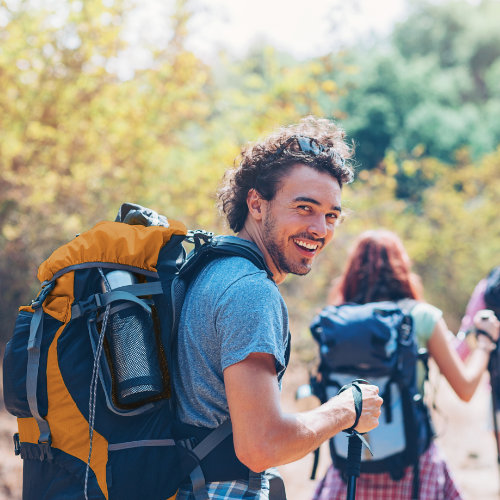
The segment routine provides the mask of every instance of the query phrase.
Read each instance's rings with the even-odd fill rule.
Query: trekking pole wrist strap
[[[338,391],[338,395],[347,390],[352,388],[353,400],[354,400],[355,414],[356,414],[354,424],[349,428],[343,431],[347,433],[352,433],[359,422],[360,417],[362,412],[362,391],[359,385],[361,383],[367,384],[368,382],[362,379],[356,379],[350,383],[345,385]]]
[[[360,384],[368,384],[369,382],[363,379],[356,379],[350,383],[345,385],[339,390],[338,394],[340,394],[346,390],[352,387],[352,390],[356,415],[354,424],[350,428],[342,430],[350,436],[357,436],[361,442],[365,445],[370,452],[373,457],[373,453],[368,443],[361,433],[360,433],[354,429],[358,425],[362,410],[362,392]]]

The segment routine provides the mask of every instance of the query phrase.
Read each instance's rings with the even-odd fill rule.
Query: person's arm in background
[[[236,454],[242,463],[255,472],[260,472],[270,467],[282,465],[299,459],[316,449],[329,438],[354,424],[355,414],[352,390],[345,391],[312,411],[291,414],[283,412],[280,405],[280,394],[276,374],[274,357],[270,354],[252,353],[244,360],[224,370],[224,379],[232,426]],[[362,414],[356,429],[360,432],[367,432],[377,426],[382,400],[378,395],[378,388],[371,385],[362,385],[363,401]]]
[[[459,330],[457,334],[453,339],[453,343],[456,350],[461,359],[464,360],[469,356],[473,349],[470,342],[470,338],[466,335],[473,329],[474,323],[473,323],[475,314],[480,310],[486,309],[484,298],[484,294],[486,286],[486,279],[482,279],[475,287],[468,302],[464,316],[463,316]]]
[[[448,328],[442,318],[437,323],[427,344],[429,354],[435,361],[440,371],[445,377],[459,398],[468,402],[472,397],[488,364],[490,353],[496,345],[484,335],[478,335],[476,348],[471,353],[466,364],[463,363],[456,351],[448,340],[447,334]],[[475,328],[486,331],[495,341],[498,339],[500,323],[491,310],[481,310],[474,315],[473,322]]]
[[[474,326],[474,316],[478,311],[486,309],[486,307],[484,299],[484,295],[487,283],[486,279],[482,279],[476,286],[473,291],[466,307],[466,311],[463,317],[459,330],[466,333],[470,331]]]

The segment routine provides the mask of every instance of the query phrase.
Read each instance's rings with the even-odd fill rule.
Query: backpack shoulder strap
[[[262,254],[255,249],[255,244],[249,241],[238,238],[238,239],[228,236],[219,235],[214,237],[210,243],[212,252],[216,254],[240,256],[249,259],[256,267],[267,272],[269,278],[272,278],[272,274],[266,263]]]
[[[413,299],[409,298],[405,298],[397,301],[396,302],[398,306],[402,311],[405,315],[409,315],[413,309],[419,302],[420,301]]]
[[[217,235],[207,238],[206,242],[202,244],[195,244],[195,249],[191,252],[181,269],[180,275],[184,277],[189,276],[210,260],[219,256],[241,256],[251,261],[258,268],[265,271],[270,279],[272,279],[272,273],[268,267],[263,256],[259,251],[255,249],[255,245],[249,241],[230,236]]]

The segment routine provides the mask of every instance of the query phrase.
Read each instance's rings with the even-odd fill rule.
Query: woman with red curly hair
[[[423,290],[419,277],[411,271],[411,262],[402,242],[396,234],[387,230],[369,230],[360,235],[350,252],[344,272],[334,283],[328,298],[331,305],[339,305],[345,303],[365,304],[370,302],[393,301],[413,298],[416,302],[410,312],[418,345],[425,348],[458,396],[465,401],[469,401],[474,393],[487,366],[490,353],[496,345],[485,335],[478,335],[476,349],[472,352],[466,367],[448,341],[449,332],[439,309],[423,301]],[[428,447],[419,458],[418,469],[418,498],[455,500],[461,497],[441,453],[431,439]],[[414,499],[413,466],[407,466],[401,480],[393,480],[389,472],[375,473],[361,473],[356,486],[356,500]],[[332,465],[316,489],[314,500],[346,499],[347,486],[340,471]],[[474,319],[476,329],[486,332],[494,340],[498,339],[499,323],[492,311],[482,311],[477,313]]]

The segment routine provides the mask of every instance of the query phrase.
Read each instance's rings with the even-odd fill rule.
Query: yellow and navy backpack
[[[180,483],[191,478],[197,500],[207,498],[204,480],[229,479],[234,474],[255,480],[255,475],[239,462],[234,454],[230,420],[213,431],[198,432],[198,436],[178,436],[175,429],[175,411],[169,372],[180,310],[189,281],[208,261],[221,255],[238,255],[248,258],[270,274],[262,257],[248,244],[202,231],[189,232],[183,223],[170,220],[138,205],[123,204],[116,221],[103,221],[54,251],[38,269],[41,291],[31,304],[20,308],[13,335],[6,347],[3,366],[4,397],[7,410],[18,418],[18,433],[14,435],[15,451],[23,458],[23,499],[28,500],[81,498],[92,499],[174,499]],[[188,256],[183,244],[186,240],[195,244]]]

